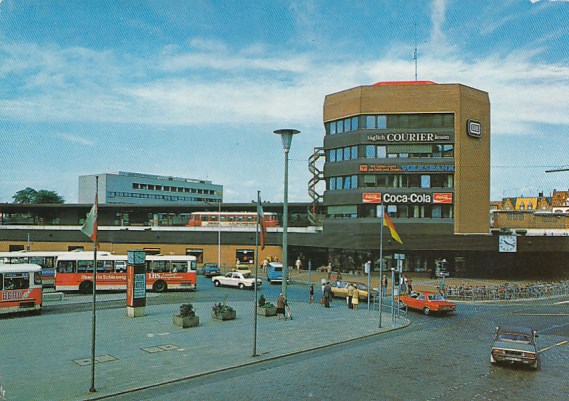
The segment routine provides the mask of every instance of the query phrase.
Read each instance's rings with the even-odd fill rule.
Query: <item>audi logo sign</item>
[[[481,130],[481,125],[480,121],[470,120],[471,119],[467,120],[467,134],[472,137],[479,138],[480,138],[482,133]]]

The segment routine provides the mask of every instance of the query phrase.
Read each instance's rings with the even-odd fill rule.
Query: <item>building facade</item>
[[[121,171],[117,173],[108,173],[97,175],[79,176],[79,203],[92,203],[94,199],[96,177],[99,176],[99,204],[121,204],[144,205],[175,204],[193,205],[222,202],[223,196],[223,186],[214,184],[210,181],[177,177],[153,175]]]

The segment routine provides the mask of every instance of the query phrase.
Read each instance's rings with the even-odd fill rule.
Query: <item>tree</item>
[[[14,203],[23,204],[61,204],[66,203],[64,199],[54,191],[42,190],[37,191],[30,187],[24,189],[17,192],[13,197]]]

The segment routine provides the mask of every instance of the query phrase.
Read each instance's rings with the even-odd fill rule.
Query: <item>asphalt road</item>
[[[569,391],[569,343],[569,304],[560,302],[568,299],[548,300],[502,304],[459,304],[456,314],[444,317],[428,316],[410,312],[412,323],[408,328],[370,338],[243,368],[239,368],[112,398],[116,400],[178,400],[185,399],[208,400],[419,400],[565,400]],[[495,366],[490,364],[489,355],[494,329],[499,324],[528,325],[539,331],[540,368],[536,371],[508,366]],[[293,289],[300,296],[307,287]]]

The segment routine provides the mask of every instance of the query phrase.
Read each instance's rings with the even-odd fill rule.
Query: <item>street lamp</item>
[[[274,133],[281,136],[285,160],[284,183],[283,217],[283,228],[282,249],[283,261],[282,259],[283,269],[282,291],[286,299],[287,293],[288,269],[287,240],[288,220],[288,155],[292,140],[293,135],[300,133],[300,131],[295,129],[280,129],[274,131]]]

